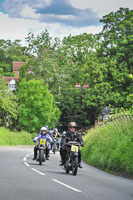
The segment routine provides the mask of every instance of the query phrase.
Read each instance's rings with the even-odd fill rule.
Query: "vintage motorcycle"
[[[60,138],[61,137],[57,136],[57,133],[53,138],[52,149],[52,151],[55,155],[55,152],[60,150]]]
[[[36,161],[38,161],[41,166],[44,161],[45,163],[46,158],[46,139],[40,139],[40,141],[38,147],[37,156]]]
[[[58,149],[58,143],[57,145],[58,140],[55,138],[54,137],[52,147],[52,151],[55,155],[55,153]]]
[[[77,175],[78,167],[78,159],[80,144],[78,142],[70,141],[66,144],[67,146],[66,160],[65,158],[66,161],[64,167],[65,172],[68,173],[70,172],[68,171],[72,171],[72,173],[74,176]]]

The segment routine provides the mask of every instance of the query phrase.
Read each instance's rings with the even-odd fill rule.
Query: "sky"
[[[102,17],[108,14],[113,11],[114,13],[121,7],[133,9],[133,0],[0,0],[0,39],[8,40],[8,39],[13,41],[17,39],[21,40],[24,45],[25,39],[30,31],[36,35],[39,34],[46,29],[49,33],[51,37],[58,37],[61,39],[66,36],[70,35],[78,35],[84,33],[90,33],[94,34],[99,33],[102,29],[102,25],[99,21]]]

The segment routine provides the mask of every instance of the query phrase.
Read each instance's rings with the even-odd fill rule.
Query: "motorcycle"
[[[37,156],[36,161],[38,161],[41,166],[44,161],[45,163],[46,158],[46,139],[40,139],[40,141],[38,147]]]
[[[72,173],[74,176],[77,175],[78,167],[78,159],[80,144],[78,142],[70,141],[66,144],[67,146],[66,160],[65,158],[66,161],[64,167],[66,173],[69,173],[69,171],[72,171]]]
[[[55,138],[54,137],[52,147],[52,151],[55,155],[55,153],[58,149],[58,142],[57,144],[58,140]]]

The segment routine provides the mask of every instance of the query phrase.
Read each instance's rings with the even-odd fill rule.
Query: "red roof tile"
[[[19,81],[19,78],[17,77],[4,77],[4,81],[7,82],[11,81],[13,79],[17,81]]]
[[[15,71],[19,71],[19,69],[21,66],[22,65],[26,63],[24,62],[13,62],[13,73]]]

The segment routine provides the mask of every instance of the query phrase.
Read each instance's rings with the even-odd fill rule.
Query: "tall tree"
[[[131,92],[132,94],[132,80],[129,74],[133,73],[133,61],[132,57],[133,47],[133,41],[132,37],[133,33],[133,11],[128,9],[129,8],[120,8],[117,12],[113,13],[113,12],[103,17],[100,21],[104,24],[103,29],[99,36],[100,36],[101,48],[98,49],[98,57],[100,61],[106,63],[108,71],[108,76],[107,80],[110,84],[112,88],[110,95],[110,99],[109,103],[112,104],[117,107],[127,107],[126,103],[125,105],[126,98]]]
[[[95,38],[91,35],[85,34],[77,36],[71,36],[64,38],[62,42],[58,39],[52,40],[49,35],[47,31],[39,35],[35,38],[33,34],[29,34],[28,40],[29,42],[29,50],[34,52],[36,55],[36,59],[32,58],[33,62],[33,69],[34,73],[30,78],[36,76],[36,79],[41,77],[44,81],[44,82],[49,84],[49,90],[53,93],[55,98],[58,103],[60,101],[59,106],[62,112],[60,123],[63,119],[63,125],[68,123],[72,119],[78,122],[80,127],[85,124],[89,123],[87,112],[84,111],[87,109],[81,101],[85,93],[80,90],[76,91],[75,86],[76,82],[80,82],[80,81],[84,84],[84,80],[81,76],[81,71],[82,67],[87,61],[88,57],[91,57],[94,50],[95,44]],[[24,75],[24,67],[21,68],[21,77],[25,76]],[[27,80],[29,80],[29,74],[27,75]],[[68,98],[65,97],[68,96]]]
[[[10,41],[12,40],[0,40],[0,68],[4,69],[3,70],[3,72],[5,76],[8,75],[6,76],[10,75],[14,75],[12,73],[12,62],[15,61],[21,61],[25,62],[28,57],[29,56],[26,50],[27,48],[28,47],[21,46],[20,42],[21,42],[20,40],[16,40],[13,42]]]
[[[34,80],[26,81],[24,80],[20,82],[19,87],[18,93],[19,107],[19,127],[26,130],[30,132],[39,131],[40,127],[44,126],[46,124],[51,128],[52,128],[57,124],[60,114],[60,112],[58,108],[55,103],[53,96],[49,91],[47,85],[44,86],[44,82],[41,80]]]
[[[36,37],[32,34],[29,34],[28,39],[30,52],[35,53],[32,58],[33,74],[27,76],[27,80],[34,78],[38,79],[42,78],[45,84],[49,84],[49,89],[58,103],[62,112],[60,120],[60,124],[66,125],[72,119],[78,122],[80,128],[89,124],[93,124],[98,115],[104,107],[110,104],[113,106],[118,107],[124,106],[128,108],[131,103],[129,103],[131,95],[130,94],[132,89],[131,85],[132,59],[131,53],[132,47],[132,22],[132,12],[127,9],[121,9],[115,13],[111,13],[103,18],[101,21],[104,25],[103,31],[99,35],[84,34],[66,37],[61,41],[57,38],[53,40],[46,31]],[[80,82],[82,88],[77,90],[75,84]],[[89,88],[83,88],[84,84],[88,84]],[[20,73],[23,77],[24,72]],[[127,53],[129,57],[127,58]]]
[[[6,126],[6,119],[8,119],[10,129],[12,127],[14,122],[16,121],[18,112],[17,97],[9,90],[5,84],[4,80],[3,79],[3,72],[1,71],[3,71],[0,67],[0,125],[2,126]]]

